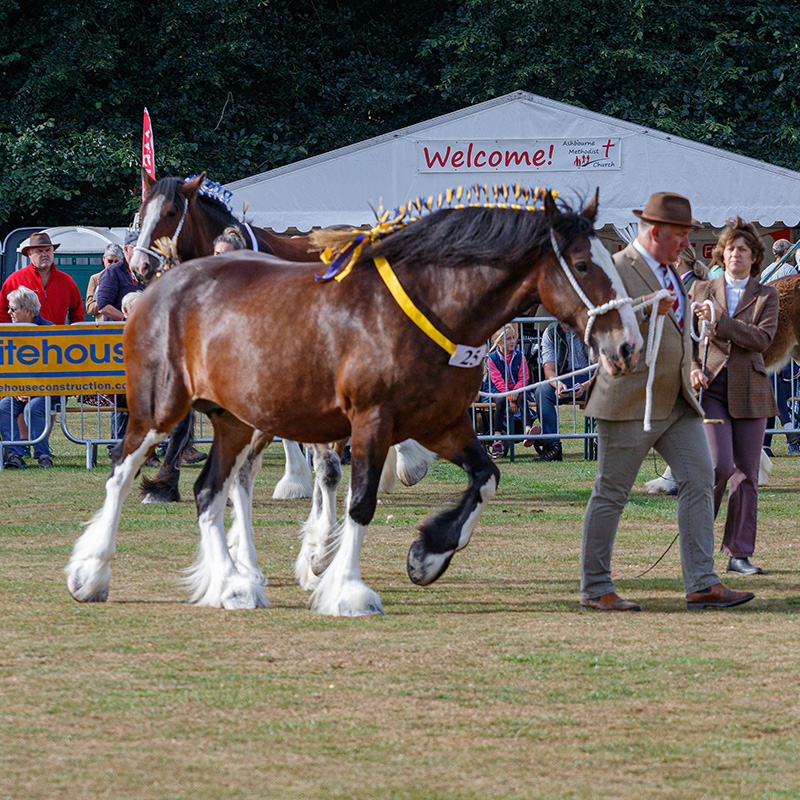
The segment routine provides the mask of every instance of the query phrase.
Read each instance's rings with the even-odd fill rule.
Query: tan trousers
[[[640,468],[650,449],[654,448],[668,463],[679,485],[677,512],[683,581],[686,594],[703,590],[720,581],[714,570],[714,534],[713,467],[702,420],[680,396],[674,409],[666,419],[652,422],[652,430],[644,433],[642,420],[621,421],[597,420],[598,440],[598,472],[584,518],[581,569],[581,597],[593,600],[615,589],[611,576],[611,562],[614,542],[620,518]]]

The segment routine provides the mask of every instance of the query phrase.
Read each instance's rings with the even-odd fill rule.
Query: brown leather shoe
[[[686,594],[687,608],[693,610],[708,608],[724,608],[738,605],[751,601],[755,596],[752,592],[732,590],[720,582],[713,585],[704,591]]]
[[[183,450],[181,457],[182,463],[193,464],[201,462],[207,459],[207,454],[197,450],[192,444]]]
[[[640,611],[641,607],[637,604],[630,601],[625,600],[612,591],[598,598],[592,599],[581,599],[580,604],[582,608],[590,608],[603,611]]]

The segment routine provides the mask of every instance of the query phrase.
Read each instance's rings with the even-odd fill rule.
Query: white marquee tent
[[[436,195],[450,187],[475,183],[520,183],[523,187],[543,186],[558,190],[573,205],[600,188],[600,227],[612,224],[625,239],[624,227],[635,221],[630,209],[642,207],[652,191],[675,190],[690,198],[696,219],[720,228],[728,217],[737,214],[764,227],[796,226],[800,220],[800,173],[518,90],[511,94],[229,184],[237,210],[248,202],[248,221],[279,232],[339,224],[365,225],[375,221],[371,206],[393,209],[413,198]]]

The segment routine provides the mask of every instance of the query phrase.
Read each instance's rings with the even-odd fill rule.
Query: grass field
[[[411,585],[405,574],[405,555],[418,519],[451,503],[464,487],[460,471],[438,461],[422,484],[382,497],[364,548],[362,575],[383,599],[386,617],[332,620],[312,614],[293,578],[298,522],[307,515],[308,501],[273,502],[270,491],[282,471],[282,450],[271,447],[256,489],[254,515],[262,569],[269,578],[270,609],[237,613],[188,607],[179,583],[182,569],[191,565],[198,537],[190,486],[199,468],[185,468],[182,504],[144,507],[132,496],[125,504],[109,600],[106,604],[76,605],[65,590],[63,571],[73,542],[102,501],[106,466],[86,472],[82,450],[53,437],[58,467],[0,473],[3,557],[0,650],[0,798],[328,798],[436,800],[510,798],[800,798],[800,458],[787,456],[785,441],[776,436],[774,479],[762,493],[756,558],[766,575],[725,580],[757,591],[756,601],[733,611],[688,613],[683,599],[677,544],[645,578],[631,579],[661,556],[676,532],[674,498],[647,495],[641,484],[664,465],[649,459],[623,519],[614,557],[619,592],[645,607],[640,615],[605,615],[578,610],[580,528],[596,465],[582,460],[582,443],[570,442],[564,463],[536,464],[525,449],[513,465],[501,461],[502,481],[468,548],[457,555],[441,580],[426,589]]]

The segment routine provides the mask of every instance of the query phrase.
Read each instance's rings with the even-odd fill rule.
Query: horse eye
[[[173,210],[169,210],[166,215],[168,218],[172,218],[176,216],[177,216],[177,211]]]
[[[586,261],[580,261],[573,265],[576,272],[581,273],[586,273],[589,267]]]

